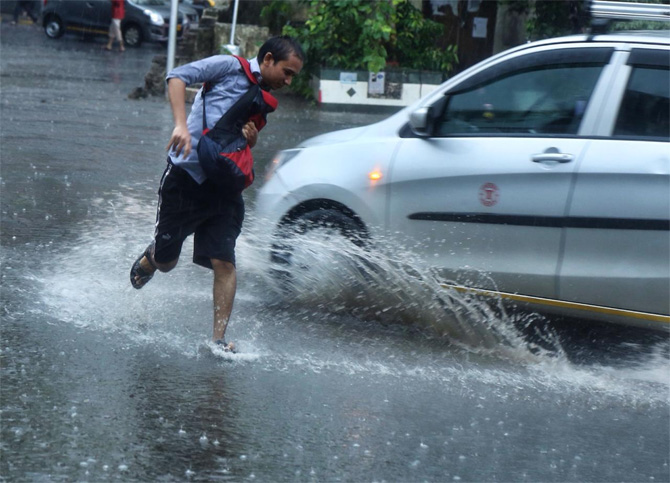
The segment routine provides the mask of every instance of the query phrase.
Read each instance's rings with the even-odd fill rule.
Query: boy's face
[[[280,61],[275,63],[272,53],[267,52],[260,66],[261,74],[263,80],[262,83],[271,89],[278,89],[291,84],[293,77],[297,75],[302,69],[303,63],[295,54],[291,53],[288,59]]]

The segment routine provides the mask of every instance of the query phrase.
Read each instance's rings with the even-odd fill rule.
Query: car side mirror
[[[431,107],[422,107],[417,109],[410,113],[409,122],[411,128],[414,133],[415,134],[421,137],[425,137],[430,136],[429,127],[430,124],[429,119],[431,115]]]
[[[448,97],[446,95],[432,105],[419,108],[410,113],[409,120],[409,124],[414,134],[420,137],[429,137],[435,135],[436,122],[440,119],[444,112],[448,103]]]

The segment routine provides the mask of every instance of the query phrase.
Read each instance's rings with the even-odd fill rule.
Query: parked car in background
[[[179,12],[186,16],[188,20],[190,29],[198,28],[199,23],[200,19],[201,13],[197,7],[192,3],[192,0],[185,1],[181,0],[178,3],[178,8]],[[170,0],[161,0],[166,4],[170,7]]]
[[[111,4],[109,0],[43,0],[42,17],[42,23],[47,36],[54,39],[59,38],[66,33],[72,33],[84,36],[108,35],[108,31],[111,20]],[[145,41],[167,41],[170,18],[170,4],[162,0],[125,0],[125,17],[121,23],[121,27],[125,44],[131,47],[138,47]],[[177,27],[177,39],[181,38],[190,28],[189,14],[197,18],[196,12],[192,9],[186,14],[179,12]]]
[[[422,100],[377,124],[317,136],[278,154],[268,180],[258,194],[256,212],[262,226],[274,235],[268,248],[274,271],[284,271],[288,277],[304,267],[297,267],[292,256],[303,235],[325,227],[373,252],[382,240],[400,253],[415,252],[447,290],[474,292],[553,313],[668,330],[670,322],[670,34],[659,32],[572,36],[526,44],[493,57],[452,78]]]
[[[210,8],[215,6],[215,0],[179,0],[180,6],[187,6],[193,8],[196,12],[198,16],[198,19],[202,17],[203,13],[206,8]]]

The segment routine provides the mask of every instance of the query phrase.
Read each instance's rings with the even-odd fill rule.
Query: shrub
[[[413,69],[438,70],[448,74],[457,62],[456,48],[452,45],[443,50],[435,42],[443,36],[443,25],[426,18],[407,0],[308,0],[302,3],[306,5],[306,22],[302,25],[285,25],[283,33],[295,37],[305,49],[307,61],[304,67],[304,75],[299,76],[291,87],[310,98],[309,78],[323,66],[348,70],[365,70],[376,72],[384,70],[388,62],[397,63],[399,67]],[[279,6],[273,5],[267,11],[282,10]]]

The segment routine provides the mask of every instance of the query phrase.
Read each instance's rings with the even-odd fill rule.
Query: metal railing
[[[622,20],[666,21],[670,21],[670,5],[664,4],[650,4],[597,0],[590,1],[590,11],[593,19]]]

